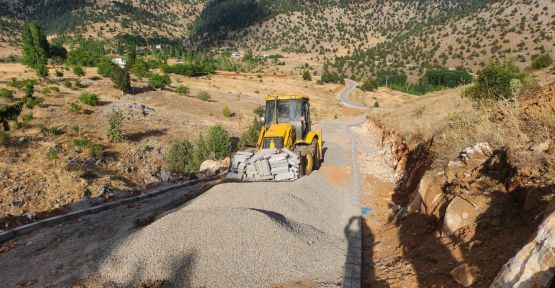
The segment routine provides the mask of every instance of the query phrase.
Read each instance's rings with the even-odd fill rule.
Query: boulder
[[[199,170],[200,171],[199,173],[206,177],[214,176],[224,170],[227,170],[230,164],[230,160],[229,157],[222,160],[217,161],[215,160],[207,160],[202,163]]]
[[[453,269],[450,273],[455,281],[461,285],[465,287],[469,287],[479,278],[480,274],[480,269],[476,266],[471,266],[467,264],[463,264]]]
[[[445,212],[443,227],[443,232],[447,235],[451,235],[461,228],[471,225],[476,222],[478,217],[488,210],[490,200],[487,195],[480,194],[475,196],[465,195],[457,196],[449,203]]]
[[[438,174],[434,171],[427,171],[424,175],[419,183],[418,188],[418,196],[413,198],[410,207],[416,207],[417,203],[412,203],[416,201],[421,201],[421,209],[425,214],[430,215],[434,215],[439,217],[440,210],[439,208],[446,202],[442,189],[443,181],[443,175]]]
[[[492,288],[511,287],[527,288],[546,287],[550,287],[552,280],[555,276],[555,272],[552,267],[555,267],[555,212],[552,212],[539,227],[535,238],[521,249],[517,254],[504,265],[490,287]]]

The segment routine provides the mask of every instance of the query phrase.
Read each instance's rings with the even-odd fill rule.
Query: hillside
[[[135,1],[102,0],[98,1],[83,0],[73,1],[50,0],[46,1],[30,0],[32,1],[13,1],[1,4],[0,21],[0,42],[15,46],[19,39],[14,37],[13,28],[18,28],[25,20],[37,20],[42,27],[49,33],[63,38],[81,36],[110,40],[118,35],[127,33],[139,35],[147,39],[155,39],[159,42],[178,41],[186,36],[187,27],[196,17],[203,6],[202,1],[195,0]]]
[[[305,54],[314,59],[316,67],[333,69],[358,78],[370,76],[387,67],[404,71],[413,79],[422,74],[425,68],[440,65],[450,67],[462,66],[475,72],[489,59],[515,58],[522,67],[528,66],[533,56],[542,52],[554,53],[555,9],[553,0],[481,1],[390,1],[377,0],[369,1],[350,0],[302,1],[291,0],[237,1],[174,0],[156,1],[70,1],[49,0],[45,1],[14,1],[4,4],[6,12],[0,16],[0,40],[4,47],[0,49],[0,54],[10,54],[19,41],[11,31],[27,19],[37,19],[49,34],[66,37],[79,36],[99,38],[110,41],[125,33],[139,35],[151,43],[174,42],[197,49],[207,49],[211,47],[234,46],[246,50]]]

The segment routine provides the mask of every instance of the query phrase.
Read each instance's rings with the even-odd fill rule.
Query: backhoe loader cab
[[[256,152],[242,151],[236,153],[232,158],[230,170],[228,174],[229,179],[248,181],[278,181],[295,180],[305,175],[309,175],[313,170],[318,168],[322,160],[322,133],[320,128],[315,131],[311,129],[312,123],[311,119],[309,98],[301,95],[266,96],[266,105],[264,123],[259,135]]]
[[[292,125],[295,140],[300,139],[304,139],[310,131],[311,124],[310,115],[310,105],[307,97],[295,96],[288,96],[274,97],[268,96],[267,101],[265,119],[265,128],[269,129],[272,125],[285,123],[286,124]],[[260,148],[271,148],[264,145]],[[284,148],[283,147],[275,147],[277,148]]]

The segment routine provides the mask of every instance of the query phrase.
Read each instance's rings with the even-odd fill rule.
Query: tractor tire
[[[321,162],[321,158],[322,158],[320,154],[321,153],[319,148],[318,147],[318,142],[315,138],[315,140],[313,140],[311,144],[310,149],[312,151],[313,159],[313,170],[317,170],[320,168]]]
[[[305,174],[306,158],[300,153],[299,152],[300,165],[299,163],[298,172],[298,179],[299,179],[306,175]]]

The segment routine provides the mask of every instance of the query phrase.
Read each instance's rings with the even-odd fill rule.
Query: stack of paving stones
[[[245,152],[241,151],[236,153],[232,158],[230,170],[227,177],[232,180],[253,181],[291,181],[297,179],[300,160],[298,155],[286,149],[262,149],[255,154],[251,152]]]

